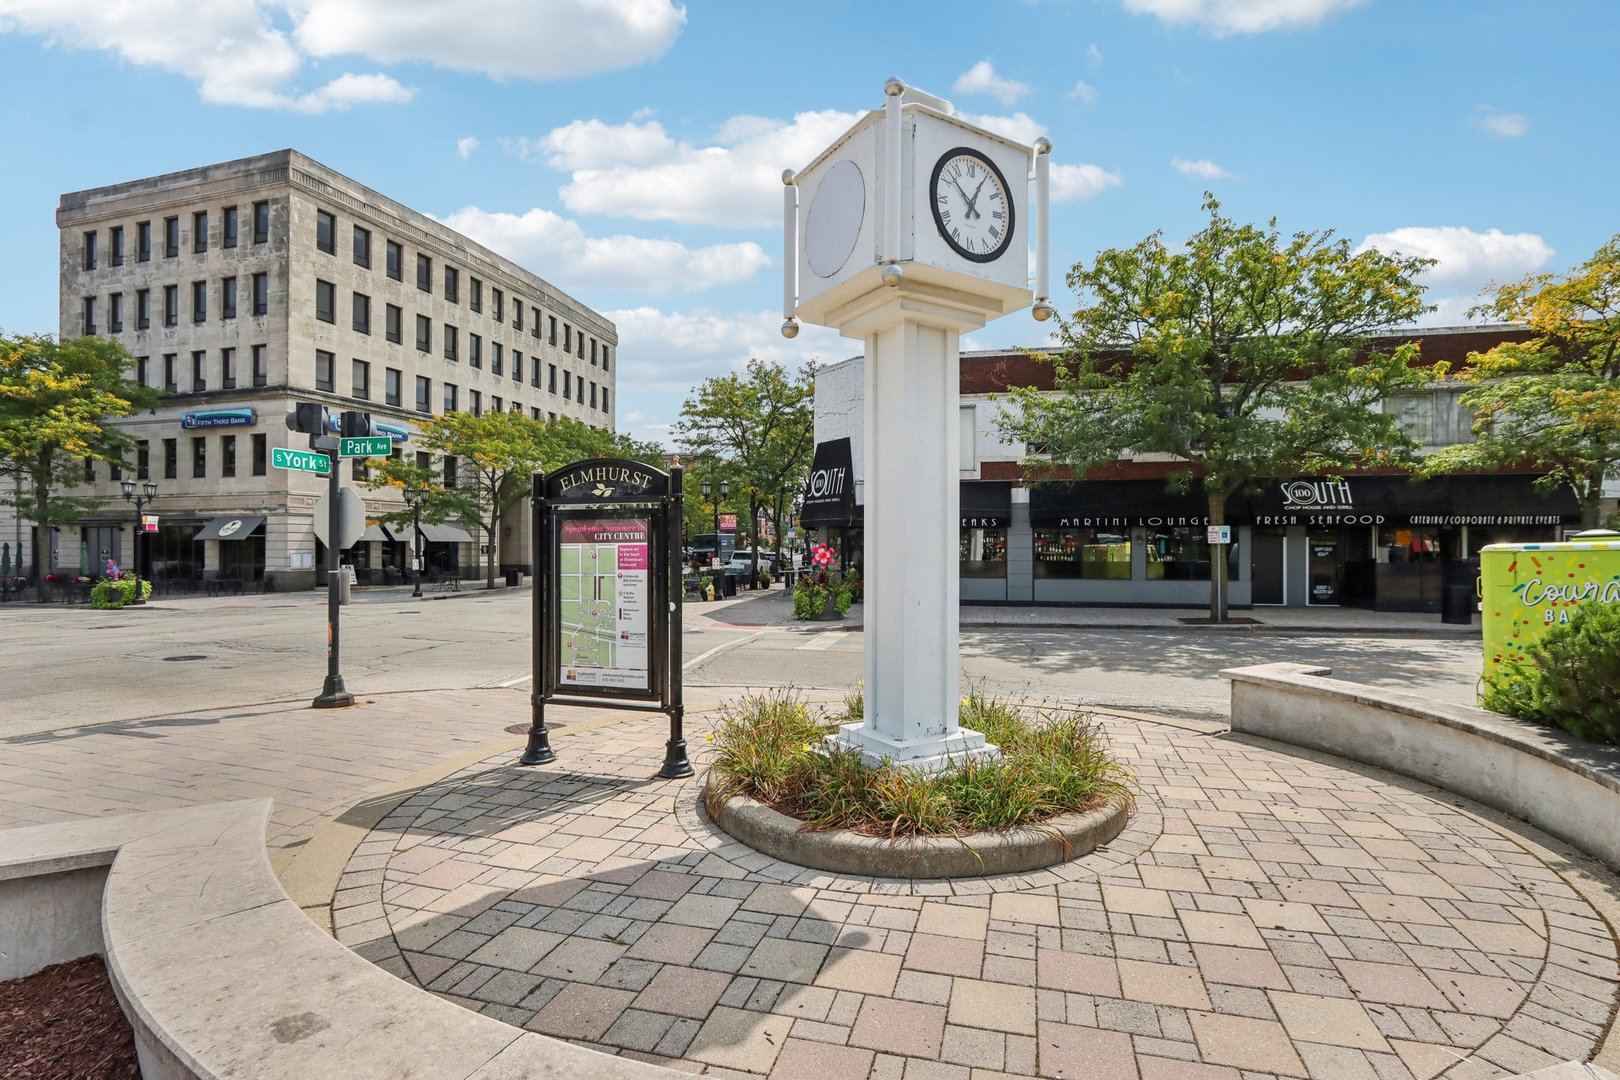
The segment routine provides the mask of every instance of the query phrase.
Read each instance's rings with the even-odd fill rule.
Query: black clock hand
[[[977,199],[982,192],[983,187],[989,177],[984,177],[981,181],[972,198],[968,200],[968,216],[975,218],[982,216],[976,211],[976,203]]]
[[[952,184],[958,191],[967,207],[968,217],[974,216],[973,201],[969,198],[956,179],[953,176],[950,180]]]

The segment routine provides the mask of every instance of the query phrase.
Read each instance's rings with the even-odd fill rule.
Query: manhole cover
[[[208,656],[197,654],[186,654],[166,657],[162,659],[167,662],[175,662],[196,661],[208,659]]]

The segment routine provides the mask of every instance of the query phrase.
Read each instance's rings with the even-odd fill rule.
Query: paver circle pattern
[[[359,845],[342,876],[332,911],[338,939],[404,979],[509,1023],[607,1051],[715,1075],[837,1078],[1093,1076],[1170,1080],[1258,1080],[1262,1077],[1476,1080],[1590,1057],[1613,1015],[1620,975],[1610,928],[1552,868],[1511,837],[1425,789],[1333,762],[1160,724],[1102,716],[1105,732],[1141,785],[1138,813],[1112,845],[1062,866],[1023,875],[946,882],[843,878],[772,861],[715,830],[700,812],[699,784],[652,779],[663,753],[663,719],[638,718],[568,736],[554,765],[532,771],[492,759],[407,798]],[[700,747],[704,717],[688,724]]]

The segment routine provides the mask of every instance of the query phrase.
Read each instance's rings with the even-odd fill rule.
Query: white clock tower
[[[1031,148],[965,122],[943,100],[891,79],[885,86],[886,106],[865,116],[800,172],[785,172],[784,336],[797,335],[799,319],[832,327],[865,347],[865,717],[836,736],[868,759],[924,768],[998,752],[979,733],[959,728],[959,618],[958,365],[960,334],[1035,302],[1035,319],[1049,319],[1046,244],[1047,167],[1050,144],[1043,139]]]

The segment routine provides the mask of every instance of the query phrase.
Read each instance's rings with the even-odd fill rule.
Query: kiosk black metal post
[[[526,748],[518,764],[528,766],[550,763],[556,759],[549,742],[549,732],[545,723],[546,688],[542,670],[545,665],[545,615],[549,590],[547,574],[550,565],[548,528],[549,520],[545,497],[545,473],[535,472],[532,478],[531,501],[531,549],[532,571],[531,622],[531,661],[532,667],[531,724]]]

